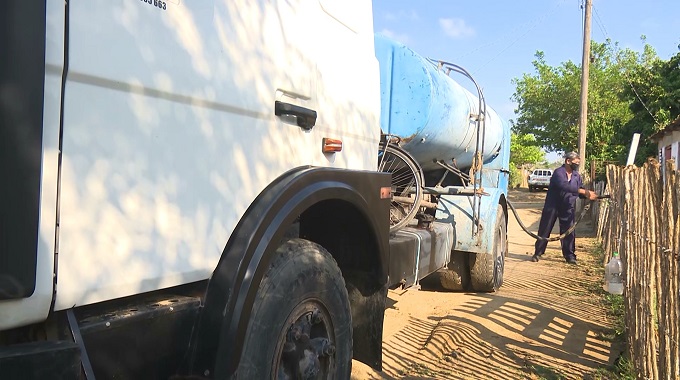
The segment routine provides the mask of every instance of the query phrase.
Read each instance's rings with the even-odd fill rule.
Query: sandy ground
[[[584,219],[576,229],[578,265],[565,264],[558,241],[549,243],[547,252],[539,263],[530,262],[534,240],[522,231],[511,214],[508,228],[509,250],[506,260],[504,284],[499,292],[493,294],[448,292],[432,286],[406,290],[390,291],[385,317],[383,343],[383,372],[376,372],[355,360],[352,379],[590,379],[597,368],[613,363],[622,350],[618,347],[612,347],[605,335],[611,326],[598,296],[592,295],[593,289],[601,286],[602,280],[597,270],[601,265],[591,253],[595,244],[591,223]],[[511,191],[510,198],[525,224],[532,232],[537,230],[545,192],[530,193],[525,189]]]

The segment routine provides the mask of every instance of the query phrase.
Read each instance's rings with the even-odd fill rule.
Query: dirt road
[[[377,373],[358,363],[354,364],[353,379],[589,379],[597,368],[613,362],[621,348],[613,347],[605,336],[611,326],[598,296],[592,290],[602,285],[597,269],[601,265],[591,253],[595,243],[590,222],[584,221],[576,228],[578,265],[565,264],[558,242],[549,243],[545,258],[538,263],[530,262],[534,240],[524,233],[511,214],[508,228],[509,250],[506,260],[504,284],[499,292],[491,294],[446,292],[434,287],[390,292],[385,317],[383,351],[383,372]],[[536,232],[545,192],[531,193],[523,189],[511,192],[510,197],[525,225]]]

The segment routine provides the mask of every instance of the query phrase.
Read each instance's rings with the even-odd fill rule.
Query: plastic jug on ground
[[[623,294],[623,265],[621,260],[617,252],[614,252],[610,261],[606,264],[605,269],[605,290],[612,294],[616,294],[618,295]]]

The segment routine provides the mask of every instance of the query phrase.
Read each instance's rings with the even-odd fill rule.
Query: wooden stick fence
[[[614,252],[619,252],[624,263],[625,271],[624,304],[629,353],[639,379],[680,379],[680,353],[679,349],[680,335],[680,277],[678,253],[680,249],[680,173],[673,170],[672,162],[668,164],[664,176],[658,162],[651,160],[641,168],[631,166],[625,167],[607,166],[607,186],[603,193],[601,185],[598,194],[609,193],[612,199],[602,201],[594,210],[593,216],[597,223],[598,237],[602,239],[606,263]]]

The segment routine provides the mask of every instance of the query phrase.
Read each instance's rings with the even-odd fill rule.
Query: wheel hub
[[[307,303],[298,306],[288,319],[288,329],[284,331],[280,340],[283,339],[278,360],[277,378],[282,380],[287,379],[326,379],[331,372],[335,350],[332,333],[333,329],[330,315],[314,303]]]

